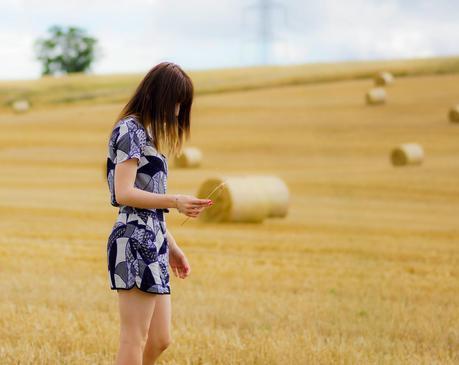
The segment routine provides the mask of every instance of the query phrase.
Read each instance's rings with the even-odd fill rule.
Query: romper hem
[[[144,289],[142,289],[138,286],[135,283],[134,285],[128,288],[111,288],[111,290],[130,290],[135,287],[142,291],[146,293],[153,294],[166,295],[170,295],[171,293],[171,291],[167,292],[160,292],[148,291]]]

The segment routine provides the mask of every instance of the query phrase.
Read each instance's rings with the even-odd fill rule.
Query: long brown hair
[[[146,130],[156,150],[161,153],[165,152],[162,147],[167,147],[167,154],[179,155],[182,151],[184,135],[188,140],[190,136],[190,115],[194,92],[193,84],[190,77],[183,71],[181,67],[171,62],[161,62],[152,68],[145,76],[128,102],[119,115],[117,121],[131,115],[136,117]],[[175,108],[177,103],[181,103],[178,117],[175,116]]]

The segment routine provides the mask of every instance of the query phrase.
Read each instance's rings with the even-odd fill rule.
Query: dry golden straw
[[[394,83],[394,78],[392,74],[388,72],[379,72],[374,78],[374,82],[376,86],[385,86],[390,85]]]
[[[449,112],[449,120],[452,122],[459,122],[459,105],[455,105]]]
[[[367,92],[365,97],[366,101],[367,104],[372,105],[382,104],[386,102],[386,93],[384,88],[380,87],[376,87],[371,89]]]
[[[194,147],[185,147],[182,152],[181,156],[176,156],[174,160],[174,166],[182,168],[186,168],[197,167],[201,165],[202,157],[202,153],[198,148]]]
[[[412,165],[421,164],[423,160],[424,156],[424,152],[422,146],[416,143],[405,143],[393,149],[391,155],[391,161],[394,166]]]

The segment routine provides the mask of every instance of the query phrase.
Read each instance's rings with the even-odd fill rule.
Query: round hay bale
[[[208,179],[202,183],[196,196],[199,198],[207,198],[212,199],[215,203],[210,207],[206,208],[199,216],[203,221],[224,222],[253,222],[260,223],[268,216],[269,210],[269,202],[264,191],[260,190],[257,182],[249,177],[245,176],[222,176]],[[222,187],[209,197],[209,194],[217,188],[223,183]]]
[[[174,160],[174,166],[182,168],[192,168],[197,167],[201,165],[202,157],[202,153],[198,148],[194,147],[185,147],[182,152],[181,156],[176,156]]]
[[[284,217],[287,215],[289,203],[289,192],[288,188],[286,184],[283,180],[276,176],[268,175],[255,175],[249,177],[266,195],[268,202],[269,206],[268,217]]]
[[[30,103],[25,99],[20,99],[22,100],[17,100],[12,103],[12,107],[14,111],[18,113],[22,113],[27,112],[30,108]]]
[[[406,143],[398,146],[392,150],[391,155],[391,161],[394,166],[412,165],[421,164],[423,160],[424,156],[424,152],[422,146],[416,143]]]
[[[369,90],[366,94],[365,98],[368,105],[373,105],[384,104],[386,101],[386,93],[384,88],[380,87],[376,87]]]
[[[384,86],[393,84],[394,80],[394,78],[392,74],[388,72],[380,72],[374,76],[374,82],[376,86]]]
[[[450,109],[449,114],[449,120],[452,122],[459,122],[459,105],[457,105]]]

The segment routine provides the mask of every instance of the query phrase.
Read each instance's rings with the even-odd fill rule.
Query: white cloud
[[[27,79],[34,77],[40,73],[40,65],[35,60],[33,52],[32,52],[34,40],[30,33],[24,32],[11,31],[7,32],[3,31],[0,34],[0,42],[1,46],[0,51],[1,66],[0,73],[0,78]]]
[[[166,1],[154,0],[89,0],[69,1],[43,0],[39,2],[32,0],[3,0],[0,4],[0,57],[1,61],[0,78],[31,78],[39,76],[40,65],[35,61],[32,48],[33,40],[46,34],[48,27],[54,24],[75,25],[85,28],[100,41],[104,57],[94,64],[94,71],[99,73],[114,72],[144,72],[161,60],[169,60],[180,64],[185,68],[225,67],[255,64],[260,60],[258,36],[260,26],[256,9],[247,10],[246,6],[258,2],[223,0],[219,1],[201,0],[190,1],[170,0]],[[346,0],[325,0],[319,1],[291,0],[280,2],[281,7],[271,13],[274,39],[270,49],[270,62],[280,64],[322,61],[361,59],[416,57],[452,54],[458,54],[459,26],[451,9],[454,2],[446,0],[439,0],[434,3],[427,0]],[[284,23],[282,5],[287,11],[287,24]],[[246,22],[243,27],[243,16]]]
[[[321,2],[321,8],[318,14],[321,20],[321,26],[311,31],[305,26],[303,35],[297,33],[292,37],[297,38],[292,42],[297,45],[306,44],[307,51],[299,54],[308,54],[310,60],[333,60],[418,57],[452,54],[458,53],[459,27],[454,20],[447,21],[443,18],[428,16],[425,6],[418,8],[418,4],[413,4],[412,7],[401,6],[402,2],[393,0],[383,2],[379,1],[349,0],[344,3],[339,0],[329,0]],[[436,8],[436,14],[441,14],[441,5]],[[443,13],[447,13],[449,8],[443,7]],[[299,15],[295,15],[294,20],[298,23]]]

